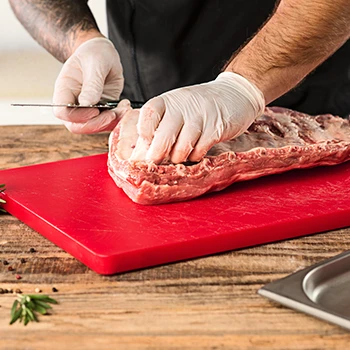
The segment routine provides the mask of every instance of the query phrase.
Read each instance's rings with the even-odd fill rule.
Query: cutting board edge
[[[333,229],[338,229],[349,226],[350,209],[337,213],[337,228],[329,223],[328,216],[334,218],[334,214],[325,214],[316,221],[312,218],[303,218],[296,222],[286,230],[285,222],[279,222],[259,227],[259,238],[252,244],[249,237],[257,234],[257,228],[249,228],[241,232],[239,239],[232,233],[217,235],[164,245],[147,248],[142,250],[138,249],[106,256],[95,252],[69,237],[57,228],[42,220],[33,220],[36,215],[30,211],[19,211],[19,216],[16,209],[21,208],[20,204],[10,200],[4,205],[4,209],[47,239],[68,253],[97,273],[103,275],[112,275],[172,263],[223,253],[245,248],[257,246],[320,233]],[[275,233],[283,231],[283,235]]]

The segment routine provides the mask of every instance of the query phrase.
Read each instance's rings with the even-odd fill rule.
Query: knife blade
[[[39,103],[15,103],[11,104],[11,106],[20,107],[57,107],[78,108],[92,108],[107,109],[111,109],[116,108],[118,104],[121,101],[117,100],[119,101],[112,101],[100,102],[96,104],[88,105],[83,105],[68,103],[70,104],[61,104]],[[136,101],[130,101],[131,107],[134,108],[141,108],[144,104],[144,102]]]

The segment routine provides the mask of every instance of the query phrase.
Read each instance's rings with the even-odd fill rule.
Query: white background
[[[17,124],[59,124],[60,122],[53,117],[51,108],[36,108],[10,107],[11,103],[30,102],[51,102],[54,82],[61,68],[61,64],[34,41],[18,21],[14,15],[7,0],[0,0],[0,125]],[[88,3],[94,15],[102,34],[107,35],[106,15],[105,0],[90,0]]]

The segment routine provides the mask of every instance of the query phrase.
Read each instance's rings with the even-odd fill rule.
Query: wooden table
[[[278,305],[258,295],[257,291],[262,285],[344,251],[350,249],[349,236],[350,228],[217,255],[113,276],[101,276],[91,271],[75,259],[12,216],[0,213],[0,288],[14,289],[19,288],[25,293],[33,293],[36,287],[60,301],[49,316],[40,316],[40,323],[30,323],[26,328],[21,324],[8,325],[10,308],[15,298],[12,294],[0,294],[0,349],[189,349],[289,349],[317,350],[324,349],[349,349],[350,333],[338,327]],[[0,131],[0,169],[59,160],[106,152],[108,135],[72,135],[62,126],[1,126]],[[15,270],[8,272],[8,266],[2,264],[6,259]],[[22,275],[22,280],[16,280],[15,273]],[[52,293],[52,287],[58,288],[58,292]],[[34,248],[37,252],[29,253],[30,248]]]

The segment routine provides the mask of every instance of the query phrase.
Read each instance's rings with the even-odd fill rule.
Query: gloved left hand
[[[86,41],[80,45],[64,64],[59,75],[56,80],[53,99],[54,104],[70,104],[78,103],[82,105],[92,105],[98,103],[101,99],[112,100],[118,100],[122,91],[124,82],[123,71],[119,55],[112,42],[106,38],[102,37],[97,37]],[[109,130],[113,130],[118,122],[119,117],[114,110],[107,110],[101,111],[96,108],[69,108],[55,107],[54,112],[55,116],[63,121],[64,125],[72,132],[81,134],[88,133],[94,133]]]
[[[240,75],[229,72],[223,72],[215,80],[207,83],[172,90],[150,100],[141,108],[139,120],[137,127],[139,136],[137,143],[130,160],[141,160],[152,161],[157,164],[168,158],[172,163],[181,163],[187,160],[194,161],[200,161],[214,144],[231,139],[238,136],[244,132],[256,118],[262,114],[265,106],[265,100],[263,94],[256,86]]]

